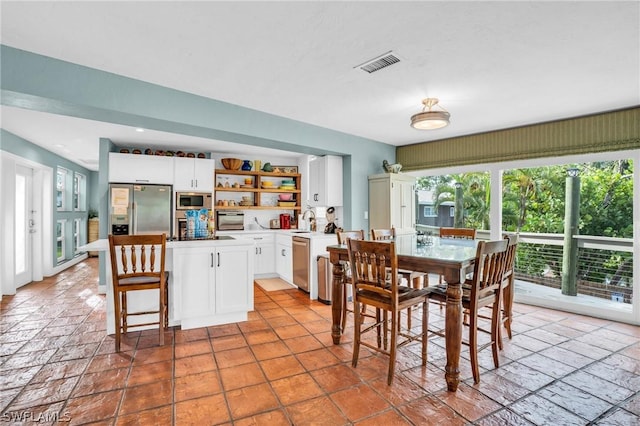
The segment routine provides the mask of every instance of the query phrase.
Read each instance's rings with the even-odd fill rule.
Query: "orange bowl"
[[[225,169],[232,170],[239,170],[242,165],[243,161],[239,159],[235,158],[222,158],[221,161]]]

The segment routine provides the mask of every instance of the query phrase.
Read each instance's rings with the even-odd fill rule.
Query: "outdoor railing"
[[[632,303],[633,265],[633,240],[629,238],[617,238],[580,235],[573,236],[578,242],[577,293],[625,303]],[[528,233],[520,233],[515,266],[516,279],[561,290],[564,234]],[[417,230],[437,235],[439,228],[431,228],[419,225]],[[489,231],[478,230],[477,239],[489,240]]]

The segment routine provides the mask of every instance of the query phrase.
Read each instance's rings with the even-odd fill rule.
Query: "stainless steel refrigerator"
[[[109,233],[117,235],[159,234],[166,233],[167,237],[172,236],[172,185],[111,184],[109,188]]]

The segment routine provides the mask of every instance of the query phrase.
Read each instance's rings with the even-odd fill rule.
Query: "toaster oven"
[[[217,230],[221,231],[230,230],[244,230],[244,213],[241,211],[237,211],[226,210],[222,211],[216,211],[216,224]]]

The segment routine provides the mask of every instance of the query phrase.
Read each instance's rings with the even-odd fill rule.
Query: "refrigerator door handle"
[[[133,231],[131,235],[137,235],[137,214],[136,203],[134,202],[132,202],[132,227]]]

